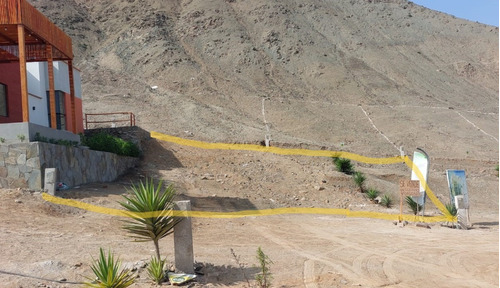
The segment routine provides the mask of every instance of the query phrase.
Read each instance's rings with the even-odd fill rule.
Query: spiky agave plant
[[[410,208],[415,216],[418,212],[422,210],[422,205],[418,204],[411,196],[407,196],[405,199],[407,204]]]
[[[377,198],[380,193],[378,190],[372,188],[368,189],[366,193],[366,197],[371,201],[374,201],[376,197]]]
[[[362,172],[356,171],[353,175],[353,179],[356,185],[360,190],[361,193],[365,192],[364,191],[364,183],[366,179],[366,178]]]
[[[91,268],[93,272],[97,278],[95,281],[83,283],[88,287],[101,288],[124,288],[129,286],[133,284],[135,280],[134,275],[127,269],[120,270],[120,261],[115,259],[113,254],[109,250],[107,258],[102,248],[100,248],[100,254],[98,259],[93,261]],[[92,280],[91,277],[87,279]]]
[[[174,206],[173,199],[175,195],[175,190],[171,184],[162,192],[163,184],[161,180],[156,187],[151,179],[147,179],[143,184],[142,180],[138,185],[131,185],[130,195],[124,196],[125,202],[119,202],[120,205],[130,212],[130,220],[125,220],[125,225],[122,227],[129,232],[133,238],[138,241],[153,241],[155,248],[157,259],[161,259],[159,247],[159,240],[172,233],[175,226],[182,218],[173,217],[172,211]],[[155,212],[153,215],[143,215],[134,213]]]
[[[445,207],[450,214],[450,215],[455,216],[457,215],[457,209],[453,203],[448,203],[444,205],[446,206]]]
[[[336,167],[337,171],[350,175],[354,173],[354,169],[350,159],[334,157],[332,157],[332,160]]]
[[[382,197],[380,204],[385,207],[390,208],[392,205],[392,200],[390,196],[386,194]]]
[[[147,271],[150,278],[157,284],[161,284],[165,278],[166,274],[164,268],[166,260],[162,260],[155,257],[152,257],[150,262],[147,268]]]

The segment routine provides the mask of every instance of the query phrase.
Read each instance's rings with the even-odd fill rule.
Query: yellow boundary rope
[[[418,168],[413,166],[413,163],[408,156],[403,157],[399,156],[386,158],[372,158],[342,151],[315,150],[299,149],[289,149],[274,147],[266,147],[258,145],[246,144],[210,143],[185,139],[156,132],[151,132],[151,137],[164,141],[181,145],[205,149],[233,150],[254,151],[272,153],[282,155],[295,155],[329,157],[341,157],[360,162],[372,164],[387,164],[404,163],[411,169],[415,169],[415,173],[425,188],[429,198],[444,215],[444,216],[425,217],[412,215],[403,215],[403,220],[410,221],[429,222],[456,222],[456,217],[450,215],[445,207],[434,194],[427,184]],[[334,215],[342,215],[347,217],[368,218],[372,218],[390,220],[399,220],[400,215],[366,211],[352,211],[348,209],[312,208],[283,208],[256,210],[248,210],[232,212],[188,211],[171,211],[170,215],[178,217],[221,218],[234,218],[291,214],[311,214]],[[43,199],[56,204],[70,206],[93,212],[124,217],[141,218],[156,217],[166,212],[160,211],[137,213],[132,213],[122,210],[98,206],[74,200],[60,198],[43,193]]]
[[[333,215],[342,215],[347,217],[366,218],[372,218],[390,220],[398,220],[400,215],[366,211],[353,211],[346,209],[316,208],[301,208],[297,207],[256,210],[247,210],[231,212],[190,211],[184,211],[174,210],[167,214],[163,211],[158,211],[137,213],[133,213],[123,210],[104,207],[69,199],[65,199],[53,196],[43,192],[42,196],[44,200],[57,204],[74,207],[93,212],[115,216],[137,218],[143,218],[156,217],[166,215],[177,217],[215,218],[234,218],[294,214],[310,214]],[[403,220],[411,221],[428,222],[426,223],[449,221],[445,216],[426,217],[411,215],[403,215]]]

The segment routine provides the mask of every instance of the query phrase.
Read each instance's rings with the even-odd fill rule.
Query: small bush
[[[354,169],[350,160],[345,158],[332,157],[332,160],[336,167],[337,171],[350,175],[354,173]]]
[[[380,193],[378,190],[371,188],[367,190],[366,193],[367,198],[371,201],[374,201],[376,197],[377,198]]]
[[[46,138],[48,137],[41,136],[39,132],[37,132],[34,137],[34,141],[41,142],[49,143],[54,144],[68,146],[77,146],[79,142],[73,141],[58,139]]]
[[[100,133],[87,137],[85,136],[81,138],[82,144],[88,147],[93,150],[109,152],[125,156],[138,157],[140,153],[139,148],[133,143],[111,135],[104,133]]]
[[[385,194],[382,198],[380,204],[385,207],[389,208],[393,205],[391,197],[389,195]]]
[[[364,192],[364,183],[366,179],[366,178],[363,173],[356,171],[353,175],[353,179],[356,185],[360,190],[360,192]]]
[[[93,272],[97,278],[95,281],[83,283],[88,287],[101,288],[123,288],[127,287],[131,285],[135,282],[135,277],[128,269],[120,270],[120,260],[115,260],[113,254],[109,251],[107,258],[102,248],[100,248],[100,254],[98,259],[93,261],[91,268]],[[92,280],[91,277],[87,279]]]
[[[257,254],[257,259],[259,262],[260,273],[258,273],[255,277],[256,280],[259,288],[267,288],[271,286],[271,284],[272,276],[270,272],[269,265],[273,263],[267,255],[262,251],[261,247],[258,247]]]
[[[149,276],[156,284],[160,284],[164,281],[165,277],[165,272],[164,267],[166,260],[161,260],[155,257],[152,257],[150,262],[147,268],[147,271]]]
[[[456,216],[457,214],[457,210],[454,204],[453,203],[449,203],[445,205],[445,206],[447,210],[452,216]]]
[[[415,202],[411,196],[407,196],[406,198],[406,202],[408,206],[409,206],[412,211],[414,215],[417,215],[420,210],[421,212],[422,206],[423,205],[418,204],[416,201]]]

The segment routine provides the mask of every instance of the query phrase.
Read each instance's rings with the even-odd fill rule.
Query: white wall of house
[[[51,126],[49,121],[47,102],[47,91],[49,90],[48,75],[48,62],[29,62],[27,65],[27,71],[28,85],[30,122],[36,124],[47,127]],[[68,70],[68,66],[65,62],[59,61],[53,61],[54,71],[54,84],[55,90],[60,90],[69,94],[70,90]],[[75,97],[81,98],[81,78],[80,73],[77,69],[73,69],[74,84],[75,92]]]
[[[68,66],[66,62],[60,61],[53,61],[54,71],[54,80],[55,90],[60,90],[68,94],[70,93],[69,77],[68,70]],[[74,68],[73,69],[73,77],[75,93],[75,97],[81,98],[81,80],[80,71]],[[48,83],[48,77],[46,80],[46,90],[48,91],[49,84]],[[47,63],[45,61],[45,67],[47,67]]]
[[[66,93],[70,93],[69,79],[68,70],[68,66],[66,63],[59,61],[55,61],[54,63],[53,61],[54,67],[54,78],[55,90],[60,90],[65,92]]]
[[[40,97],[44,97],[46,93],[45,85],[46,81],[46,73],[45,71],[47,66],[42,62],[30,62],[26,63],[28,75],[28,93]]]
[[[40,62],[28,62],[27,65],[28,91],[29,97],[28,102],[29,108],[30,122],[39,125],[48,127],[49,125],[47,103],[46,89],[45,85],[47,76],[46,70],[47,64]]]
[[[47,106],[47,101],[45,98],[41,98],[34,96],[30,94],[29,97],[29,106],[30,112],[29,122],[32,123],[37,124],[41,126],[49,127],[48,111]]]

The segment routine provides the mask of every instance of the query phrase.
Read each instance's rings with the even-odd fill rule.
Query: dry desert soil
[[[314,214],[261,216],[231,219],[193,218],[194,256],[201,273],[191,287],[256,287],[256,250],[260,246],[272,261],[273,287],[499,287],[499,205],[498,28],[467,21],[402,0],[171,0],[167,1],[145,0],[33,0],[28,1],[73,38],[74,64],[81,69],[83,113],[134,112],[139,128],[200,141],[257,144],[269,136],[274,147],[342,150],[369,157],[398,157],[401,146],[409,156],[418,146],[430,154],[429,185],[443,204],[449,202],[445,169],[465,169],[470,197],[472,229],[466,230],[451,229],[442,223],[431,223],[428,229],[411,222],[403,227],[386,220]],[[335,171],[331,159],[322,157],[288,156],[246,151],[205,150],[149,139],[143,141],[144,156],[137,168],[113,183],[92,183],[64,191],[60,196],[106,207],[119,208],[118,202],[131,184],[150,177],[175,185],[179,199],[190,199],[194,210],[223,212],[288,207],[336,208],[397,214],[400,207],[385,208],[369,202],[353,184],[351,177]],[[153,243],[134,243],[121,228],[121,218],[44,202],[39,191],[0,189],[0,287],[77,287],[91,275],[89,264],[101,247],[113,250],[126,266],[138,269],[137,287],[152,287],[143,267],[153,254]],[[355,169],[367,175],[366,186],[378,189],[398,202],[398,180],[410,177],[410,170],[404,164],[372,165],[355,162]],[[174,263],[173,237],[163,239],[159,245],[170,263]],[[428,201],[426,216],[439,215],[439,211]]]
[[[195,282],[185,285],[189,287],[257,287],[254,277],[258,273],[256,251],[260,246],[273,262],[270,268],[274,278],[272,287],[497,287],[499,283],[498,246],[498,172],[493,168],[467,176],[470,191],[472,228],[468,230],[451,229],[442,223],[432,223],[427,227],[420,227],[411,222],[404,226],[385,220],[314,214],[294,214],[223,219],[211,218],[192,218],[195,262],[202,273]],[[141,166],[114,183],[94,183],[59,192],[59,196],[105,207],[120,208],[117,202],[131,185],[148,177],[163,179],[176,187],[178,200],[191,200],[193,210],[222,212],[283,207],[305,207],[346,208],[358,211],[376,211],[398,215],[399,207],[385,208],[370,202],[356,189],[350,177],[336,171],[328,158],[274,155],[260,152],[205,150],[150,139],[144,142],[145,154]],[[101,247],[114,251],[126,267],[136,268],[137,282],[134,287],[155,287],[145,273],[144,265],[154,253],[152,242],[134,243],[121,228],[121,218],[45,202],[39,192],[19,190],[2,190],[0,199],[2,224],[0,228],[1,258],[0,280],[3,287],[78,287],[91,276],[90,263]],[[385,167],[356,163],[356,169],[368,174],[367,185],[389,192],[396,200],[398,179],[408,178],[411,172],[405,166]],[[429,184],[443,202],[448,197],[441,164],[436,161],[431,166]],[[159,242],[162,253],[172,266],[174,262],[173,236],[168,236]],[[429,202],[426,215],[438,215],[438,211]],[[478,170],[483,164],[472,162],[467,164]]]

